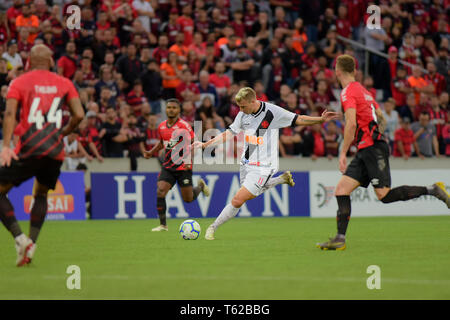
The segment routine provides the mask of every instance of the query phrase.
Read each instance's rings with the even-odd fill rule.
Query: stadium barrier
[[[156,218],[156,193],[157,173],[91,173],[91,179],[92,219],[123,219]],[[204,197],[201,193],[196,200],[190,203],[183,202],[178,185],[174,186],[168,194],[166,198],[168,217],[184,218],[217,217],[225,205],[229,203],[236,192],[240,187],[238,173],[224,172],[195,172],[193,178],[194,186],[201,176],[209,186],[211,193],[211,197]],[[260,196],[248,202],[241,208],[238,217],[309,216],[309,174],[305,172],[294,172],[293,177],[296,182],[295,188],[290,188],[286,185],[281,185],[271,189]]]
[[[83,172],[62,172],[54,190],[50,191],[47,199],[48,205],[48,209],[47,220],[85,220],[86,216],[85,195],[85,186]],[[33,203],[34,178],[32,178],[22,184],[18,187],[12,189],[8,196],[11,202],[14,207],[16,216],[18,220],[29,220],[29,217]]]

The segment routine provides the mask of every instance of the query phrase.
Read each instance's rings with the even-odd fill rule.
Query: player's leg
[[[160,225],[159,226],[152,229],[152,231],[168,231],[168,229],[166,219],[166,213],[167,209],[166,202],[166,196],[170,189],[171,189],[173,185],[174,184],[167,181],[161,180],[160,179],[157,183],[157,200],[156,204],[158,215],[160,221]]]
[[[183,200],[184,201],[189,203],[197,199],[198,195],[203,192],[205,196],[209,196],[209,189],[203,179],[199,179],[197,186],[193,187],[192,175],[192,171],[189,170],[177,172],[178,176],[177,177],[177,181],[180,187],[181,192]]]
[[[292,187],[296,184],[295,183],[292,177],[292,175],[290,171],[285,171],[284,173],[276,177],[270,177],[267,181],[263,188],[263,192],[267,190],[280,184],[287,184]]]
[[[336,236],[322,243],[317,243],[316,246],[323,250],[343,250],[346,248],[345,241],[345,237],[348,225],[351,215],[351,205],[350,194],[359,186],[367,187],[370,181],[364,163],[361,158],[360,153],[356,156],[349,165],[345,173],[341,178],[336,187],[335,192],[338,208],[336,220],[337,220],[337,232]]]
[[[407,201],[425,195],[432,195],[441,200],[450,208],[450,199],[443,183],[436,183],[430,186],[414,186],[404,185],[391,189],[391,179],[389,161],[389,152],[388,145],[383,142],[378,142],[370,152],[370,156],[365,157],[366,167],[376,194],[379,200],[384,203],[390,203],[400,201]]]
[[[7,230],[11,233],[15,240],[15,246],[17,254],[16,265],[18,266],[22,266],[27,263],[27,259],[26,254],[28,249],[32,242],[22,231],[18,223],[14,213],[14,209],[7,195],[13,186],[18,186],[24,181],[28,180],[32,175],[32,168],[23,161],[17,161],[13,160],[10,166],[0,168],[0,219]]]
[[[219,226],[236,216],[241,206],[247,201],[256,197],[264,191],[264,185],[270,177],[270,173],[264,173],[259,170],[251,170],[245,166],[241,166],[240,171],[241,188],[238,191],[234,196],[231,203],[227,204],[213,223],[208,228],[205,235],[205,239],[210,240],[214,240],[214,232]]]
[[[401,186],[391,189],[386,187],[384,188],[375,188],[375,192],[379,200],[384,203],[390,203],[398,201],[407,201],[419,197],[423,195],[432,195],[442,201],[450,208],[450,197],[445,187],[444,183],[438,182],[430,186],[409,186],[405,185]]]
[[[205,239],[210,240],[214,240],[214,233],[216,229],[227,221],[231,219],[236,216],[241,206],[247,201],[252,199],[257,196],[253,194],[243,185],[234,196],[231,202],[227,205],[224,208],[214,222],[208,228],[205,235]]]

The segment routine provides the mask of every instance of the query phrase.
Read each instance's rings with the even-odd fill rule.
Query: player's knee
[[[157,198],[164,198],[166,195],[166,193],[164,189],[158,188],[157,189]]]
[[[234,197],[231,202],[232,206],[236,208],[240,208],[244,203],[246,201],[242,201],[241,199]]]
[[[335,195],[338,196],[346,195],[350,195],[351,191],[350,191],[342,184],[338,184],[335,189]]]

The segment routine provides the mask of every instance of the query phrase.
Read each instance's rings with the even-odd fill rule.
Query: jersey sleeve
[[[19,101],[20,99],[21,98],[19,84],[18,86],[17,80],[13,80],[10,84],[10,86],[9,86],[6,99],[15,99]]]
[[[353,93],[348,91],[349,90],[343,90],[341,94],[341,102],[342,108],[344,112],[345,113],[347,109],[351,108],[356,109],[356,101],[355,97]]]
[[[235,135],[239,134],[242,130],[242,119],[243,113],[241,112],[239,112],[235,118],[233,123],[230,125],[229,125],[228,129]]]
[[[274,114],[274,119],[272,123],[272,127],[277,129],[287,127],[294,125],[297,119],[298,115],[295,113],[286,110],[278,106],[276,106],[271,110]]]

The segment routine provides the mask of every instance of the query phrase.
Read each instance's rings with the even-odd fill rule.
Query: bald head
[[[53,67],[53,61],[52,57],[53,53],[52,52],[46,45],[42,44],[38,44],[33,46],[30,52],[30,64],[32,69],[44,69],[48,70]]]

